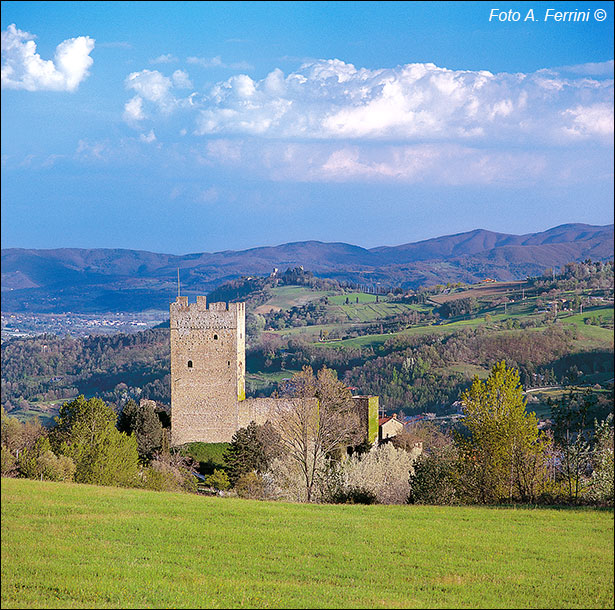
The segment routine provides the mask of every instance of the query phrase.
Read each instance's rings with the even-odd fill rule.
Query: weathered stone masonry
[[[178,296],[176,301],[170,305],[171,381],[171,443],[175,446],[190,442],[230,442],[234,433],[252,421],[261,424],[278,417],[300,399],[279,398],[245,399],[245,303],[211,303],[208,307],[205,296],[198,296],[196,303],[190,305],[187,297]],[[372,442],[374,417],[377,426],[378,397],[355,397],[368,437]]]

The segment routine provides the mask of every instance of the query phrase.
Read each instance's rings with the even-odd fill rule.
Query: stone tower
[[[171,402],[172,446],[194,441],[213,442],[228,441],[243,422],[244,417],[240,414],[245,397],[245,303],[211,303],[208,308],[205,296],[198,296],[196,303],[189,305],[187,297],[178,296],[176,301],[170,305],[171,383]]]
[[[206,296],[197,296],[196,303],[190,305],[187,297],[179,296],[170,306],[171,388],[171,445],[176,446],[191,442],[230,442],[235,432],[253,422],[260,424],[270,421],[275,425],[308,401],[314,413],[318,413],[318,402],[316,398],[259,398],[245,399],[245,303],[212,303],[207,306]],[[373,443],[378,431],[378,397],[361,396],[353,398],[368,440]]]

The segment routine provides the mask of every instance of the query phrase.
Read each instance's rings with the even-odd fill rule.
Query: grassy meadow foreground
[[[370,607],[613,608],[613,510],[333,505],[299,505],[15,479],[2,479],[2,607],[120,607],[169,607],[202,608],[222,607],[357,608]]]

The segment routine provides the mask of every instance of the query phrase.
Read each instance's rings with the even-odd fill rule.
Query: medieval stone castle
[[[292,408],[295,401],[306,400],[297,398],[245,398],[245,303],[207,303],[205,296],[198,296],[195,304],[189,304],[188,297],[179,296],[170,306],[171,380],[171,443],[175,446],[190,442],[229,442],[236,431],[252,422],[262,424],[277,417],[287,409]],[[373,443],[378,430],[378,398],[371,396],[354,396],[354,400],[364,425],[366,436]]]

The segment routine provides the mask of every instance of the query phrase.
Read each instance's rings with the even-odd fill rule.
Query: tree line
[[[2,476],[19,476],[43,480],[66,481],[106,486],[137,487],[156,490],[197,491],[194,477],[194,461],[170,449],[168,441],[168,427],[170,423],[169,416],[152,401],[143,401],[138,405],[132,400],[126,401],[119,415],[112,406],[95,397],[88,399],[80,396],[63,404],[52,428],[46,429],[35,420],[22,423],[2,410],[1,431],[1,450]]]
[[[291,385],[300,395],[321,397],[325,409],[322,423],[305,407],[280,426],[251,424],[235,434],[224,456],[224,465],[217,469],[208,481],[213,488],[221,490],[232,488],[238,496],[256,499],[359,503],[480,504],[574,504],[613,505],[613,416],[611,412],[604,420],[590,422],[588,415],[596,399],[592,393],[571,393],[564,396],[554,408],[554,422],[551,429],[541,431],[535,414],[527,410],[518,370],[502,361],[495,364],[486,380],[475,379],[459,397],[464,417],[454,426],[445,429],[429,421],[408,426],[403,433],[376,447],[360,442],[362,435],[352,437],[352,418],[339,407],[344,404],[344,385],[337,389],[337,400],[330,397],[337,380],[323,369],[315,376],[308,367],[292,379]],[[336,412],[346,423],[340,427]]]
[[[379,395],[383,406],[390,412],[404,409],[408,414],[428,410],[445,414],[461,391],[469,386],[472,378],[454,367],[458,362],[488,369],[497,359],[504,359],[519,370],[522,384],[527,388],[547,385],[576,383],[585,375],[612,371],[612,349],[576,351],[576,328],[551,324],[538,328],[512,329],[506,332],[496,332],[482,326],[453,332],[393,336],[379,346],[327,346],[309,342],[300,336],[285,338],[273,333],[262,333],[258,342],[247,347],[247,370],[270,372],[300,369],[308,364],[318,370],[324,366],[337,370],[346,383],[362,393]],[[170,405],[170,354],[168,329],[156,329],[129,335],[96,336],[83,339],[61,338],[51,335],[11,340],[2,344],[2,406],[8,413],[36,402],[72,399],[81,394],[88,396],[95,395],[118,408],[127,400],[149,399]]]
[[[464,417],[448,431],[425,422],[409,428],[392,440],[372,446],[366,439],[364,422],[354,408],[352,395],[333,370],[324,367],[315,374],[309,366],[293,376],[282,388],[282,395],[300,399],[261,426],[254,423],[236,432],[223,455],[223,463],[204,479],[210,492],[231,493],[245,498],[328,503],[527,504],[578,504],[613,505],[613,413],[601,421],[588,421],[595,397],[592,393],[565,395],[553,408],[553,428],[541,431],[535,414],[527,410],[518,370],[502,361],[495,364],[486,380],[475,379],[459,397]],[[168,414],[150,401],[127,402],[119,414],[101,399],[79,397],[63,405],[54,427],[46,430],[32,421],[22,424],[2,411],[2,475],[103,485],[129,486],[160,490],[197,491],[196,462],[188,457],[189,447],[181,451],[168,449]]]

